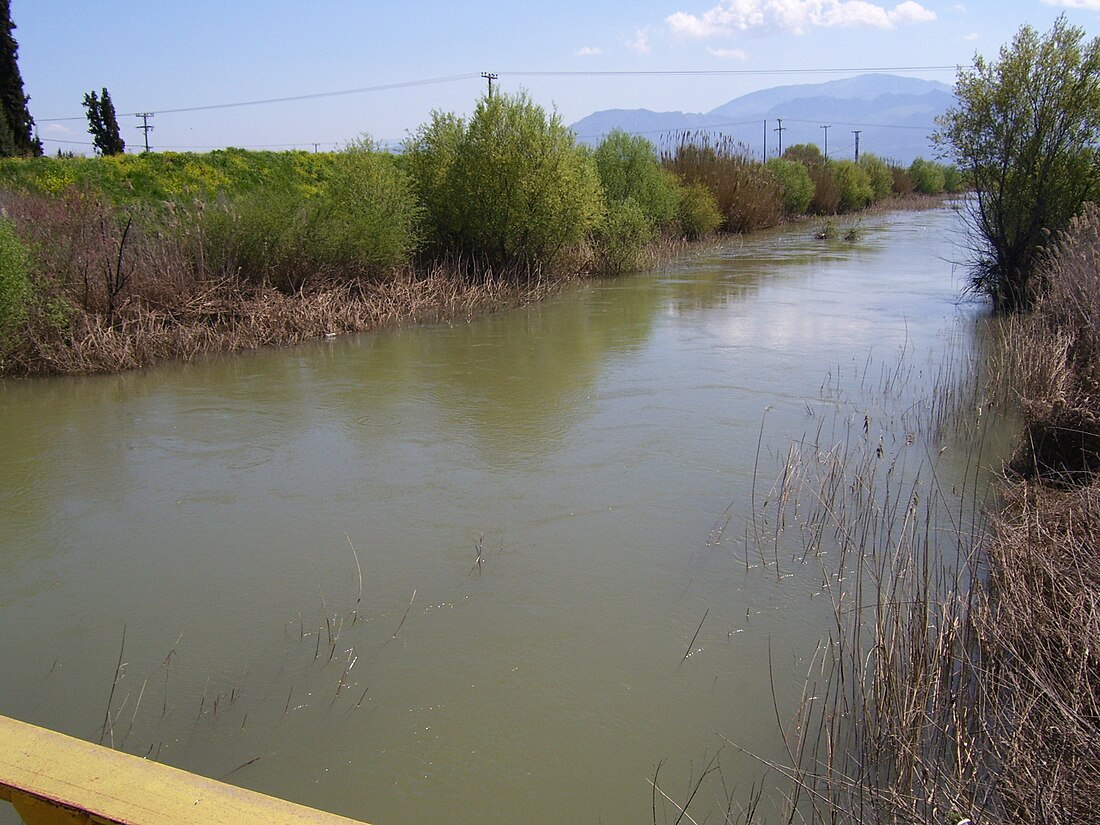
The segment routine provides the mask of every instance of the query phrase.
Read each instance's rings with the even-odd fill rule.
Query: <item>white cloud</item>
[[[742,61],[749,59],[747,53],[741,49],[722,49],[708,48],[708,52],[713,56],[725,59],[734,59]]]
[[[603,53],[601,48],[595,47],[585,46],[575,52],[575,55],[583,57],[600,55]]]
[[[636,31],[633,39],[627,43],[629,48],[642,54],[648,54],[651,49],[649,42],[649,28],[643,28]]]
[[[1100,11],[1100,0],[1043,0],[1044,5],[1057,6],[1068,8],[1096,11]]]
[[[970,33],[961,38],[965,41],[971,42],[976,41],[980,38],[980,34],[976,33]]]
[[[674,33],[689,37],[702,38],[752,29],[775,29],[801,33],[813,27],[868,26],[887,29],[903,24],[936,20],[936,14],[913,0],[906,0],[891,8],[863,0],[721,0],[719,4],[700,15],[679,11],[666,18],[666,24]],[[1069,2],[1100,2],[1100,0],[1065,0]]]
[[[50,123],[44,127],[43,132],[54,134],[72,134],[72,130],[60,123]]]

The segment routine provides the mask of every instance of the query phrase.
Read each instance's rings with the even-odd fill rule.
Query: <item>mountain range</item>
[[[810,142],[823,149],[827,140],[829,158],[854,157],[857,139],[860,153],[870,152],[888,160],[907,165],[916,157],[935,158],[929,137],[935,130],[935,120],[956,103],[951,86],[943,83],[888,74],[864,74],[855,77],[828,82],[777,87],[742,95],[706,113],[656,112],[644,109],[608,109],[587,116],[571,125],[580,142],[595,146],[610,130],[619,129],[647,137],[660,149],[674,147],[684,133],[706,132],[712,139],[721,135],[743,144],[754,157],[760,157],[766,141],[767,157],[777,155],[781,137],[783,147]]]

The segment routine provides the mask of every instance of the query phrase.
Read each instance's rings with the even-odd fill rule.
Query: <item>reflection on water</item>
[[[770,480],[789,439],[824,433],[881,406],[884,382],[910,407],[929,395],[949,335],[964,354],[973,347],[979,306],[958,305],[950,211],[873,218],[857,244],[817,242],[805,226],[680,260],[652,273],[586,285],[551,302],[463,324],[388,331],[276,352],[251,353],[109,377],[0,384],[0,657],[18,665],[0,670],[0,712],[231,781],[375,823],[648,821],[651,777],[663,759],[662,785],[679,792],[722,735],[765,757],[779,755],[772,691],[782,707],[795,702],[810,652],[830,618],[808,595],[819,582],[774,578],[744,564],[755,466]],[[730,758],[723,768],[745,788],[761,773],[753,761]],[[937,441],[945,477],[968,471],[949,441]],[[107,726],[103,722],[125,626],[125,656]]]

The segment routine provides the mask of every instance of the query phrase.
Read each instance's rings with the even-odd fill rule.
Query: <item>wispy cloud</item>
[[[46,133],[57,134],[73,134],[72,130],[60,123],[49,123],[41,130]]]
[[[962,39],[965,41],[971,42],[976,41],[980,39],[980,35],[975,32],[965,35]]]
[[[585,46],[576,51],[574,55],[582,57],[597,56],[603,54],[602,49],[597,47]]]
[[[636,31],[633,38],[627,43],[628,47],[637,52],[643,54],[647,54],[651,51],[651,47],[649,41],[650,32],[648,28],[643,28]]]
[[[1100,11],[1100,0],[1043,0],[1044,5],[1086,10]]]
[[[667,17],[665,23],[676,34],[697,38],[704,38],[754,29],[780,30],[801,33],[810,28],[864,26],[888,29],[901,25],[936,20],[936,14],[913,0],[907,0],[890,8],[862,0],[721,0],[719,4],[700,15],[679,11]],[[1100,2],[1100,0],[1065,0],[1069,2]]]
[[[741,49],[724,49],[708,48],[708,52],[713,56],[725,59],[733,59],[743,61],[748,59],[747,53]]]

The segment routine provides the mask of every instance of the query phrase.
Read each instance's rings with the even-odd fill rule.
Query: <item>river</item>
[[[984,304],[964,302],[958,215],[944,209],[864,218],[856,241],[817,240],[807,224],[686,256],[648,273],[582,285],[551,301],[463,323],[383,331],[281,350],[237,354],[121,375],[0,382],[0,713],[378,825],[478,822],[650,822],[653,776],[672,798],[685,799],[693,778],[728,739],[765,758],[780,758],[777,716],[794,710],[811,653],[829,625],[818,572],[784,577],[746,559],[752,504],[770,487],[788,443],[840,416],[862,416],[884,380],[906,366],[901,406],[927,401],[945,357],[959,370],[980,342]],[[747,795],[764,770],[750,757],[723,752],[723,775]],[[966,477],[966,450],[945,440],[943,477]],[[703,816],[720,802],[710,790],[692,804]]]

